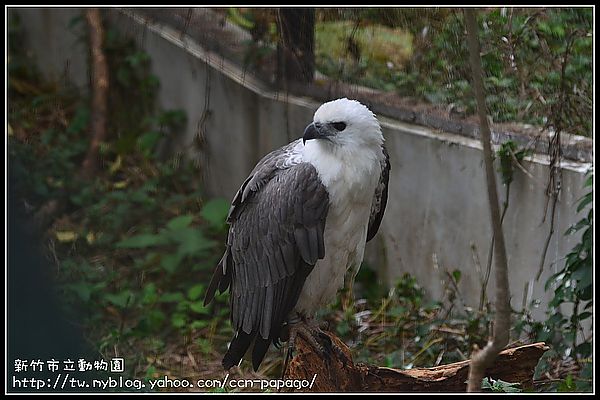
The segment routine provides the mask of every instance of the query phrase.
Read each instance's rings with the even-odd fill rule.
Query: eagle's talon
[[[338,359],[347,360],[348,358],[342,349],[318,326],[316,326],[306,319],[302,319],[294,322],[288,323],[289,340],[288,341],[288,351],[290,355],[295,348],[296,340],[298,336],[302,337],[320,357],[328,359],[335,353]]]
[[[295,348],[296,341],[298,336],[302,337],[313,349],[316,352],[321,356],[327,355],[326,347],[330,349],[332,344],[331,339],[318,327],[305,318],[289,320],[284,331],[282,331],[281,340],[287,340],[287,347],[289,352],[292,352]]]
[[[282,330],[281,340],[287,340],[287,349],[281,376],[282,380],[285,376],[290,361],[293,356],[293,352],[295,348],[297,337],[300,336],[308,343],[319,356],[328,359],[329,355],[325,351],[324,347],[318,341],[317,337],[324,336],[328,338],[320,329],[312,326],[303,318],[295,318],[287,322],[286,329]]]

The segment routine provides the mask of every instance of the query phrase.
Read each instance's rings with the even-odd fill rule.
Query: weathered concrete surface
[[[83,23],[76,24],[74,19],[81,15],[80,10],[75,8],[54,9],[48,8],[11,8],[10,13],[16,13],[20,16],[23,27],[24,38],[28,52],[34,57],[40,70],[48,79],[73,84],[79,87],[86,88],[88,83],[87,64],[87,44],[81,37]]]
[[[441,298],[449,277],[444,271],[460,270],[463,274],[459,286],[467,305],[477,306],[481,286],[479,269],[474,261],[473,250],[484,270],[491,241],[491,230],[482,154],[479,149],[431,138],[407,134],[399,130],[386,130],[386,142],[391,155],[393,178],[390,182],[390,199],[379,237],[384,241],[387,281],[392,281],[406,271],[416,276],[434,298]],[[548,175],[548,167],[540,163],[526,162],[525,166],[532,178],[517,170],[510,191],[509,207],[503,224],[509,263],[512,307],[520,309],[526,284],[533,283],[533,292],[529,294],[530,299],[543,299],[546,279],[564,263],[561,259],[575,244],[574,237],[562,236],[568,227],[578,219],[574,212],[577,199],[583,195],[584,174],[566,169],[562,171],[564,184],[557,207],[555,230],[548,252],[544,273],[538,283],[533,282],[540,263],[542,250],[549,231],[549,223],[543,223],[546,198],[544,193]],[[488,296],[493,298],[494,279],[493,272],[489,285]],[[506,188],[499,184],[499,195],[503,200]]]
[[[392,165],[388,206],[379,235],[368,245],[367,262],[379,266],[383,283],[390,284],[407,271],[416,276],[432,298],[441,298],[448,283],[447,271],[459,270],[463,273],[459,288],[466,304],[477,308],[480,294],[481,269],[485,269],[491,236],[483,167],[478,141],[471,138],[449,134],[381,117]],[[212,195],[231,198],[257,161],[268,152],[300,136],[319,104],[314,100],[273,92],[259,81],[230,65],[223,59],[163,26],[147,24],[136,18],[112,10],[110,22],[122,32],[130,35],[151,55],[153,71],[161,81],[160,100],[162,107],[183,109],[188,117],[187,130],[170,147],[200,159],[207,191]],[[544,193],[549,170],[540,155],[535,161],[525,163],[533,178],[517,171],[511,190],[510,205],[504,225],[509,261],[512,304],[515,309],[521,308],[525,286],[530,285],[528,300],[539,299],[546,304],[543,287],[548,276],[563,264],[563,258],[573,246],[577,237],[564,237],[563,232],[583,215],[575,215],[575,203],[583,194],[585,164],[572,163],[563,169],[562,191],[557,209],[555,232],[550,245],[542,277],[539,282],[534,282],[549,227],[543,220],[546,198]],[[66,65],[70,66],[67,78],[79,85],[87,83],[85,47],[73,43],[73,34],[65,28],[77,11],[56,9],[44,10],[19,10],[27,35],[27,44],[36,57],[39,65],[48,76],[61,77]],[[494,278],[492,274],[487,295],[493,297]],[[475,265],[472,248],[477,255],[482,268]],[[545,306],[533,314],[542,318]],[[501,198],[506,189],[498,187]]]

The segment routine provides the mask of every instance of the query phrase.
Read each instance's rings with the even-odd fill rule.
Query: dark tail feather
[[[223,359],[222,364],[225,370],[229,370],[233,365],[238,365],[240,361],[250,346],[255,335],[255,333],[251,334],[247,334],[240,330],[238,333],[232,340],[228,350]]]
[[[208,305],[213,299],[217,288],[218,287],[222,286],[220,283],[224,277],[223,272],[223,263],[227,255],[227,250],[216,267],[214,271],[204,299],[204,306]],[[220,288],[221,292],[225,291]]]
[[[264,339],[258,335],[255,340],[253,350],[252,359],[253,367],[255,372],[257,371],[265,356],[271,342],[271,339]]]

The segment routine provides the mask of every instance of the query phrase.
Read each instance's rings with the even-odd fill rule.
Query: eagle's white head
[[[341,98],[321,105],[314,114],[313,122],[306,127],[303,138],[304,144],[313,139],[319,142],[321,147],[328,148],[332,151],[348,150],[362,148],[368,148],[379,149],[384,141],[380,125],[374,114],[365,106],[358,101]]]
[[[380,125],[374,114],[365,106],[357,101],[343,98],[322,104],[314,114],[313,122],[306,127],[303,137],[303,157],[316,168],[322,182],[326,185],[331,195],[335,197],[330,186],[331,182],[340,182],[344,188],[356,188],[360,191],[373,189],[381,172],[381,164],[385,157],[382,147],[384,140]]]

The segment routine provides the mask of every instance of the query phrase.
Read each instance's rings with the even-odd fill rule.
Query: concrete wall
[[[385,131],[392,162],[393,172],[390,188],[390,200],[382,226],[386,265],[386,274],[391,281],[406,271],[416,276],[434,298],[442,296],[448,277],[445,271],[461,270],[462,278],[459,287],[466,303],[471,306],[478,306],[477,297],[480,292],[480,273],[473,256],[474,251],[484,270],[491,241],[491,228],[481,149],[429,137],[414,135],[399,127]],[[549,276],[563,265],[562,257],[574,246],[576,238],[562,236],[568,227],[578,219],[574,212],[577,199],[583,195],[582,188],[584,177],[580,172],[563,169],[563,188],[557,210],[554,235],[550,243],[543,274],[537,284],[534,279],[540,263],[542,250],[549,231],[549,223],[543,223],[546,198],[544,193],[548,175],[548,166],[535,162],[526,162],[525,167],[533,177],[517,172],[510,190],[509,207],[503,225],[509,262],[512,306],[520,310],[526,284],[531,286],[528,298],[548,301],[544,297],[544,284]],[[488,294],[493,297],[494,279],[492,273]],[[498,185],[499,195],[504,199],[505,187]]]
[[[466,304],[473,307],[478,305],[481,277],[491,242],[491,232],[480,143],[475,140],[381,117],[392,166],[388,207],[378,237],[368,245],[367,262],[380,266],[385,283],[389,284],[406,272],[416,276],[432,298],[441,298],[448,283],[447,271],[459,270],[463,273],[459,288]],[[112,11],[111,22],[123,32],[132,36],[151,55],[153,71],[161,81],[160,100],[162,107],[184,109],[188,117],[187,131],[171,146],[201,160],[206,188],[211,195],[231,198],[257,161],[269,151],[300,136],[318,106],[314,100],[272,92],[258,80],[246,75],[218,55],[211,53],[166,26],[147,24],[135,16]],[[506,216],[504,229],[509,257],[512,306],[520,310],[525,288],[529,286],[527,302],[538,298],[545,304],[544,284],[547,278],[564,263],[563,258],[579,238],[562,236],[567,228],[582,216],[574,213],[577,199],[584,194],[582,189],[586,164],[570,163],[563,168],[562,192],[557,208],[555,234],[551,241],[542,277],[538,283],[534,281],[550,225],[543,223],[546,198],[544,192],[549,172],[543,156],[536,156],[534,161],[524,163],[533,177],[517,172],[511,188],[510,206]],[[28,9],[19,11],[27,34],[27,45],[36,57],[39,66],[49,76],[59,76],[70,65],[66,78],[80,85],[87,83],[85,47],[73,44],[73,34],[65,28],[69,20],[78,13],[74,10],[44,10]],[[487,294],[493,296],[494,279],[492,275]],[[479,269],[474,261],[474,251],[483,266]],[[533,315],[543,317],[544,306]],[[199,138],[200,150],[191,144]],[[505,188],[499,186],[499,193],[503,198]]]

